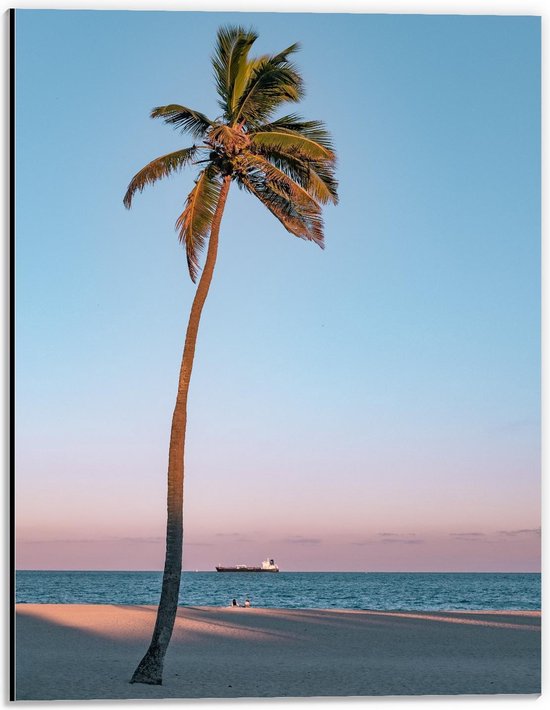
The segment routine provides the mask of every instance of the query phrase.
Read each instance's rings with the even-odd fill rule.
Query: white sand
[[[167,655],[163,686],[132,685],[127,682],[147,647],[155,618],[155,607],[146,606],[80,605],[41,605],[17,604],[16,651],[16,699],[208,698],[449,694],[540,693],[540,612],[373,612],[338,610],[292,610],[211,608],[183,608],[179,611],[172,641]]]

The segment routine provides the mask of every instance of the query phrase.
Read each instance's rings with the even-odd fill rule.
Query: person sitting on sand
[[[238,606],[237,602],[235,598],[233,598],[232,603],[232,607],[236,607]]]
[[[245,601],[244,606],[247,608],[251,606],[249,598],[247,597]]]

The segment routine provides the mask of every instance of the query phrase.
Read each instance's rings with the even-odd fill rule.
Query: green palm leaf
[[[266,184],[258,175],[249,174],[239,178],[239,185],[259,199],[264,205],[281,223],[287,231],[300,238],[315,242],[324,250],[323,224],[319,212],[309,212],[306,208],[299,209],[297,205],[283,195]]]
[[[260,156],[256,155],[248,155],[241,158],[244,169],[239,174],[239,180],[244,187],[258,198],[284,225],[290,232],[302,238],[314,241],[323,247],[324,243],[323,230],[323,224],[320,206],[306,190],[281,170]]]
[[[181,129],[182,132],[188,132],[196,138],[202,138],[213,124],[205,115],[199,112],[177,104],[172,104],[165,106],[157,107],[152,110],[150,114],[151,118],[163,118],[165,123]]]
[[[188,267],[192,281],[196,282],[199,269],[199,257],[205,245],[211,225],[221,187],[221,184],[214,169],[209,166],[201,172],[194,187],[188,196],[184,210],[176,222],[175,226],[181,243],[185,245]]]
[[[212,60],[218,94],[220,98],[219,104],[224,112],[224,117],[231,123],[236,106],[237,100],[248,80],[249,69],[248,52],[258,36],[256,32],[238,27],[223,27],[218,30],[216,46]]]
[[[334,163],[326,161],[315,161],[310,164],[307,185],[303,185],[317,200],[324,204],[330,201],[334,204],[338,204],[338,183],[334,175]]]
[[[186,249],[189,271],[193,282],[197,278],[200,254],[208,238],[222,177],[229,177],[258,198],[292,234],[323,245],[323,224],[320,205],[338,201],[334,151],[330,135],[322,121],[306,120],[294,112],[274,119],[274,113],[284,102],[297,102],[303,95],[303,80],[291,57],[300,47],[296,43],[278,53],[250,58],[248,53],[258,36],[254,30],[231,26],[220,28],[212,60],[222,117],[213,121],[204,114],[179,104],[171,104],[154,108],[150,116],[201,139],[203,144],[172,153],[154,160],[133,177],[123,202],[129,208],[136,192],[190,163],[201,149],[204,159],[195,161],[205,165],[186,201],[185,208],[176,223],[179,236]]]
[[[195,146],[173,152],[157,158],[152,161],[137,173],[132,179],[123,200],[124,205],[130,209],[133,197],[137,191],[142,192],[145,186],[171,174],[179,170],[192,161],[199,149]]]
[[[303,94],[303,81],[295,66],[288,59],[288,55],[298,50],[298,45],[294,44],[279,54],[260,59],[251,73],[249,80],[238,101],[237,108],[234,120],[235,124],[247,123],[251,126],[256,126],[267,119],[280,104],[289,101],[294,102],[299,101]]]
[[[243,164],[245,164],[249,172],[260,172],[263,176],[266,184],[271,189],[279,193],[296,204],[298,208],[305,208],[309,211],[320,214],[321,210],[316,201],[308,191],[291,178],[282,170],[267,160],[262,156],[254,154],[249,154],[243,157]]]
[[[267,124],[260,126],[256,129],[258,132],[283,131],[294,135],[296,134],[311,139],[333,153],[332,141],[330,134],[322,121],[306,121],[296,114],[289,114]]]
[[[269,149],[262,153],[271,163],[284,172],[293,180],[302,187],[319,203],[324,204],[331,202],[336,205],[338,201],[337,188],[338,184],[334,176],[334,161],[308,161],[295,154]]]
[[[310,160],[329,160],[334,158],[334,153],[310,137],[283,129],[275,130],[265,131],[254,132],[251,136],[251,144],[282,152],[293,152],[302,156]]]

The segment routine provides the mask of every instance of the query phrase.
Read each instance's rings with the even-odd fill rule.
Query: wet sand
[[[301,610],[194,607],[180,609],[166,661],[163,686],[130,685],[128,680],[147,647],[155,618],[155,606],[19,604],[16,610],[16,699],[21,700],[47,699],[186,698],[208,698],[465,694],[531,694],[540,692],[540,612],[382,612],[339,610]]]

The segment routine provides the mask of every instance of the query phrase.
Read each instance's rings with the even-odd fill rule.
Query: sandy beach
[[[163,686],[130,685],[128,681],[149,640],[155,617],[154,606],[19,604],[16,615],[16,696],[17,700],[46,699],[294,697],[305,696],[360,696],[364,695],[540,693],[540,612],[383,612],[336,610],[289,610],[194,607],[180,609],[165,666]]]

